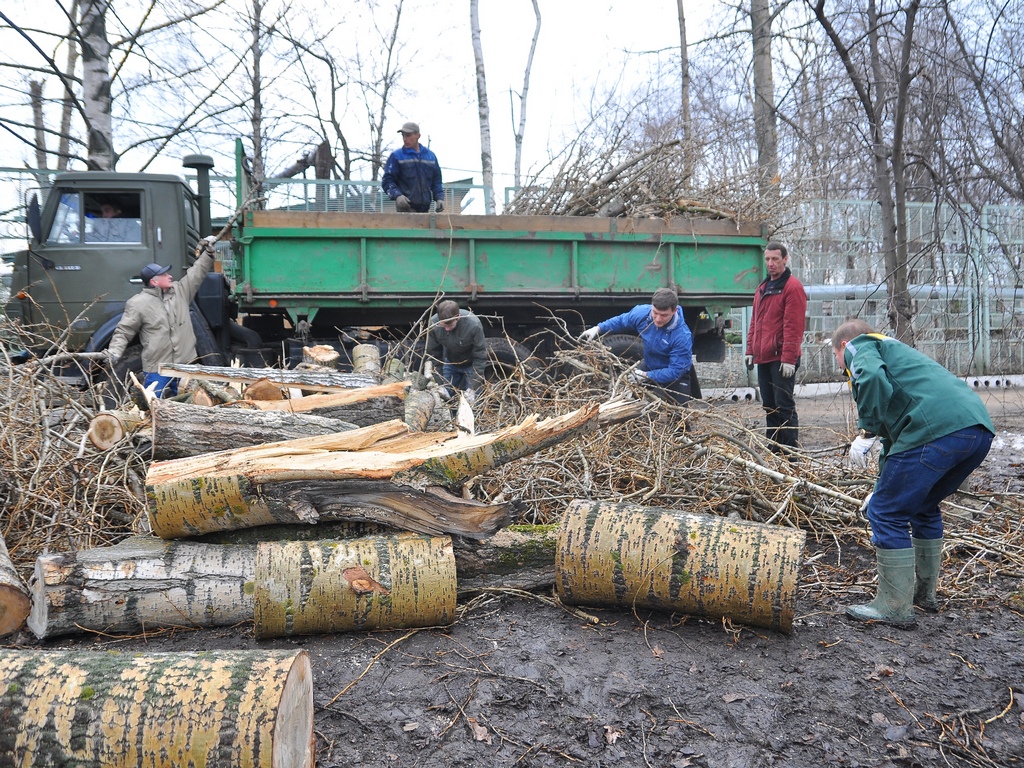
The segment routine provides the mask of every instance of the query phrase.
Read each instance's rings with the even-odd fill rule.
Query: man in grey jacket
[[[182,279],[175,284],[170,274],[171,267],[152,263],[143,267],[140,273],[144,289],[127,301],[123,315],[114,332],[108,348],[108,358],[112,362],[119,360],[130,342],[138,333],[142,346],[142,360],[145,388],[156,383],[155,396],[162,397],[165,393],[172,397],[177,394],[178,379],[159,375],[159,365],[169,363],[190,363],[197,357],[196,338],[191,321],[190,306],[202,283],[214,265],[214,236],[200,242],[198,257]]]
[[[430,378],[434,360],[443,364],[442,374],[447,386],[464,391],[467,399],[471,403],[475,400],[476,391],[483,379],[487,361],[487,351],[482,322],[468,310],[460,310],[456,301],[446,300],[437,304],[437,313],[430,318],[426,349],[428,378]]]

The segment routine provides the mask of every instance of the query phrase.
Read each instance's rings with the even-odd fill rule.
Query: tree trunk
[[[779,193],[779,173],[774,88],[771,51],[771,27],[772,13],[769,0],[751,0],[750,14],[752,30],[754,94],[753,115],[755,138],[758,154],[758,189],[761,196],[770,202],[778,201]]]
[[[691,133],[690,76],[689,71],[688,48],[684,4],[683,0],[677,0],[677,13],[679,24],[680,48],[680,85],[681,89],[680,96],[680,117],[682,124],[682,133],[684,141],[688,148],[692,137]],[[691,173],[688,167],[685,184],[689,188]]]
[[[488,434],[455,436],[448,433],[411,433],[398,421],[335,435],[276,443],[258,447],[152,464],[147,475],[148,512],[153,531],[163,538],[191,536],[218,530],[286,522],[315,523],[325,512],[343,519],[369,519],[423,533],[452,533],[480,538],[494,532],[504,519],[507,507],[472,504],[427,488],[439,486],[456,491],[472,477],[580,434],[585,429],[598,427],[600,411],[615,412],[618,404],[590,405],[560,417],[539,420],[533,415],[519,425]],[[347,507],[360,507],[360,516],[355,518]],[[383,516],[366,516],[372,509],[381,509]]]
[[[318,551],[327,552],[336,543],[361,537],[363,544],[345,546],[379,553],[393,547],[394,531],[367,524],[325,523],[318,526],[271,526],[209,535],[202,541],[167,541],[151,537],[133,537],[113,546],[62,554],[42,555],[37,559],[32,587],[32,611],[27,626],[39,640],[87,631],[124,634],[136,634],[159,627],[202,628],[239,625],[255,619],[257,586],[268,595],[281,588],[282,572],[270,575],[275,586],[257,585],[257,548],[266,545],[285,549],[294,542],[319,542]],[[487,588],[542,589],[553,585],[556,535],[552,526],[516,526],[477,543],[456,538],[452,546],[459,595]],[[289,593],[298,589],[297,582],[285,584]]]
[[[189,364],[162,364],[159,371],[161,375],[180,377],[185,384],[189,379],[226,382],[238,384],[251,384],[263,379],[281,386],[336,393],[349,393],[357,389],[376,390],[377,382],[373,376],[345,372],[271,369],[236,368],[221,366],[208,366]],[[372,394],[368,393],[363,394],[360,399],[382,395],[380,389]],[[401,388],[388,390],[387,394],[399,394]]]
[[[105,16],[109,4],[108,0],[83,0],[81,6],[82,14],[80,30],[83,70],[82,68],[83,108],[88,122],[88,165],[90,170],[101,171],[113,171],[116,163],[113,148],[111,114],[111,83],[109,75],[109,64],[110,46],[106,35]]]
[[[495,214],[494,186],[489,118],[489,106],[486,88],[486,80],[479,21],[478,0],[470,0],[471,31],[476,71],[476,79],[481,146],[482,172],[487,215]]]
[[[518,192],[521,182],[522,147],[525,133],[527,110],[527,99],[529,88],[529,84],[533,61],[541,28],[541,15],[538,0],[531,0],[536,20],[534,34],[531,41],[530,49],[524,71],[523,86],[519,97],[520,109],[518,128],[515,138],[514,184]]]
[[[806,534],[801,531],[730,519],[634,505],[576,500],[566,510],[558,537],[555,568],[557,592],[564,603],[627,608],[636,607],[720,617],[790,633],[795,609],[797,579]]]
[[[255,637],[262,638],[349,631],[446,625],[454,621],[456,604],[456,573],[451,538],[408,534],[328,542],[269,542],[258,545],[255,566]]]
[[[24,651],[0,650],[0,684],[4,725],[0,732],[0,765],[76,768],[83,766],[155,767],[162,766],[261,766],[268,768],[311,768],[314,764],[312,673],[305,651],[208,651],[200,653],[147,654],[80,651]]]
[[[355,429],[355,425],[349,422],[307,414],[299,415],[281,411],[250,410],[240,407],[205,407],[165,400],[155,400],[150,405],[153,434],[153,457],[158,460],[183,458],[207,453],[308,437],[334,434]]]
[[[108,451],[123,440],[127,436],[137,430],[146,423],[145,416],[137,412],[111,411],[102,411],[94,416],[90,422],[87,432],[88,439],[99,450]]]
[[[31,604],[28,590],[19,576],[10,559],[4,539],[0,535],[0,637],[13,633],[23,625],[30,612]]]
[[[117,633],[137,633],[157,627],[207,627],[230,626],[251,620],[253,613],[253,589],[255,546],[223,546],[212,544],[180,543],[177,547],[152,537],[133,537],[115,546],[61,554],[47,554],[37,557],[32,584],[32,608],[27,627],[40,639],[88,630]]]

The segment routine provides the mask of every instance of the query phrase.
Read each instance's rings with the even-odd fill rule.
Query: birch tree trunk
[[[690,77],[689,71],[688,48],[684,4],[683,0],[677,0],[677,12],[679,23],[680,47],[680,85],[681,89],[680,116],[682,124],[683,139],[688,146],[692,137],[691,132]],[[687,187],[689,183],[690,173],[687,172]]]
[[[486,81],[478,9],[479,0],[470,0],[471,31],[476,71],[476,81],[478,100],[478,109],[480,128],[482,173],[487,214],[495,214],[494,186],[489,118],[489,107],[486,89]]]
[[[61,171],[67,170],[70,154],[71,124],[72,116],[76,109],[75,95],[65,88],[61,104],[61,120],[56,168]],[[69,24],[69,30],[67,38],[67,61],[65,71],[65,79],[71,79],[74,75],[77,65],[78,55],[80,50],[76,33],[80,10],[80,0],[73,0],[68,12]]]
[[[109,75],[109,64],[110,46],[106,35],[105,16],[110,3],[105,0],[82,0],[82,15],[80,29],[83,69],[83,108],[88,122],[88,165],[90,170],[101,171],[113,171],[116,163],[113,149],[111,115],[111,83]]]
[[[518,191],[521,184],[521,170],[522,148],[525,132],[527,109],[527,98],[533,61],[541,28],[541,15],[538,0],[531,0],[536,20],[535,28],[524,72],[523,86],[520,95],[520,112],[518,128],[515,137],[515,147],[514,184]]]
[[[563,602],[580,605],[651,609],[729,618],[745,623],[790,633],[795,612],[797,579],[806,533],[797,530],[723,518],[634,505],[576,500],[568,506],[559,533],[555,567],[557,591]]]
[[[0,730],[0,764],[7,766],[48,766],[52,768],[80,768],[84,766],[117,766],[121,768],[177,768],[181,766],[249,766],[253,768],[313,768],[314,762],[312,671],[305,651],[218,651],[153,654],[38,650],[0,650],[0,704],[4,725]]]

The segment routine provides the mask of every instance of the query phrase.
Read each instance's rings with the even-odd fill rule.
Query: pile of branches
[[[144,513],[146,458],[129,442],[112,452],[98,453],[86,439],[89,422],[102,407],[102,390],[89,386],[85,390],[55,373],[63,363],[73,365],[66,372],[88,373],[90,359],[69,354],[59,341],[51,345],[47,356],[17,364],[11,354],[41,341],[9,326],[5,318],[0,333],[0,466],[0,530],[15,565],[28,566],[41,552],[74,550],[111,545],[131,534]]]

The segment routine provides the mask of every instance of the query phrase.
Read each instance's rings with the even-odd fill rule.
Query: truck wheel
[[[226,365],[225,357],[213,333],[210,329],[206,321],[193,307],[190,311],[191,319],[196,338],[197,364],[209,366],[222,366]]]
[[[505,338],[489,337],[485,339],[489,359],[486,370],[486,379],[495,380],[509,378],[518,367],[522,366],[529,373],[538,372],[540,367],[536,360],[525,345]]]
[[[639,337],[626,334],[610,334],[601,339],[604,346],[613,354],[630,363],[642,361],[643,357],[643,340]]]

